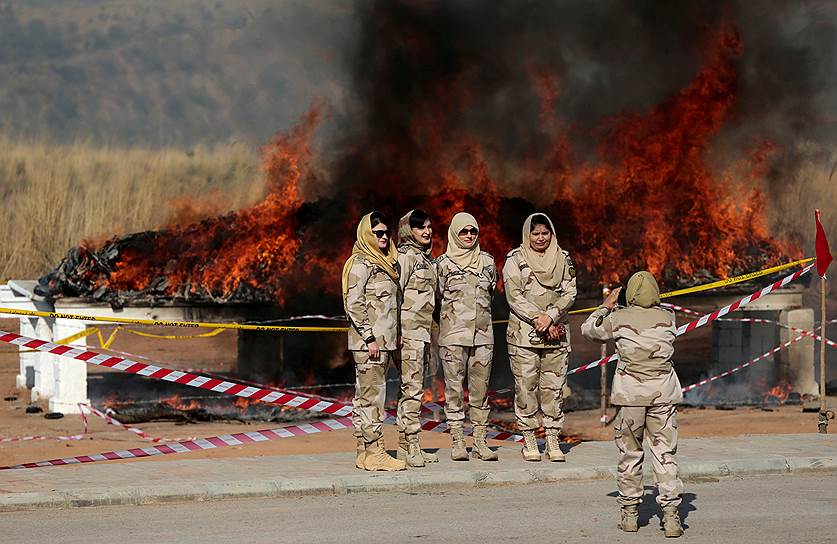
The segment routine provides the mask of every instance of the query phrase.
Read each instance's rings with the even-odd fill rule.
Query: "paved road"
[[[311,543],[444,542],[476,544],[511,541],[533,543],[538,542],[631,543],[664,541],[650,487],[641,511],[639,533],[630,535],[618,532],[615,527],[617,513],[612,482],[598,481],[584,483],[524,485],[427,493],[391,492],[330,496],[186,503],[133,507],[108,507],[0,513],[0,533],[4,544],[23,542],[98,544],[161,542],[192,543],[220,542]],[[681,510],[687,529],[684,541],[691,543],[836,542],[834,525],[837,520],[837,474],[822,474],[814,476],[770,476],[688,484]]]

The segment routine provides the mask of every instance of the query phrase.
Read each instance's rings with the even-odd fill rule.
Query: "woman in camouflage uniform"
[[[546,454],[549,461],[565,461],[559,445],[559,433],[563,424],[563,389],[565,385],[570,342],[567,326],[567,312],[574,302],[576,295],[575,269],[569,255],[558,246],[552,221],[545,215],[538,213],[528,216],[523,225],[522,244],[507,255],[503,271],[505,291],[510,310],[507,338],[511,367],[515,380],[515,410],[518,427],[524,435],[523,458],[528,461],[541,461],[541,456],[535,435],[540,414],[547,438]]]
[[[389,456],[384,447],[382,430],[386,392],[385,377],[387,365],[398,345],[398,317],[399,297],[397,252],[390,240],[386,216],[380,212],[372,212],[361,219],[351,257],[345,263],[342,276],[342,290],[345,309],[349,318],[348,347],[354,359],[356,368],[356,386],[352,416],[357,442],[356,467],[367,470],[404,470],[405,462]]]
[[[643,440],[647,440],[658,490],[657,502],[663,509],[663,526],[666,537],[679,537],[683,533],[678,511],[683,489],[675,456],[677,449],[676,405],[683,400],[681,386],[672,364],[676,327],[674,314],[660,307],[659,288],[653,276],[645,270],[633,275],[628,282],[626,292],[627,307],[614,310],[621,288],[616,288],[582,325],[582,333],[586,338],[601,342],[615,340],[619,359],[613,379],[611,403],[620,408],[614,427],[615,441],[620,454],[617,479],[621,517],[620,529],[632,533],[638,530],[637,509],[643,497],[642,468],[644,455]]]
[[[400,395],[397,410],[397,425],[399,433],[398,459],[404,459],[409,467],[424,467],[426,462],[438,462],[438,455],[421,450],[419,443],[420,424],[419,419],[423,389],[425,356],[429,354],[437,277],[436,269],[430,253],[432,244],[432,228],[429,214],[423,210],[413,210],[399,220],[398,241],[398,260],[400,271],[400,285],[403,292],[400,319],[402,345],[397,358],[401,379]]]
[[[492,360],[494,339],[491,318],[491,298],[497,282],[497,271],[493,256],[480,250],[478,239],[479,227],[475,218],[468,213],[460,212],[454,216],[449,227],[447,252],[437,259],[438,280],[438,296],[441,301],[439,347],[445,378],[445,413],[452,434],[452,460],[469,460],[465,443],[464,432],[463,384],[467,369],[469,396],[469,416],[473,425],[473,454],[481,460],[497,460],[499,456],[486,445],[486,438],[489,409],[487,396]]]

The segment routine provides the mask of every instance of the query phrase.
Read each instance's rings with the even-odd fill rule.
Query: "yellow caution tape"
[[[113,331],[110,338],[106,341],[104,340],[100,330],[94,327],[95,328],[89,328],[62,339],[55,341],[54,344],[65,345],[69,344],[74,341],[94,334],[98,334],[102,347],[107,348],[112,342],[113,337],[115,336],[116,330]],[[0,353],[30,353],[37,352],[40,350],[24,350],[20,351],[16,350],[2,350]]]
[[[307,326],[303,327],[228,323],[213,323],[121,318],[98,316],[91,316],[54,312],[47,312],[17,309],[0,308],[0,314],[22,315],[64,319],[72,319],[96,322],[106,322],[122,324],[133,324],[176,327],[226,329],[283,332],[344,332],[349,330],[345,327],[327,327]],[[807,258],[766,269],[710,283],[661,294],[661,298],[666,298],[691,293],[701,292],[750,280],[813,261],[816,258]],[[571,310],[568,314],[576,314],[593,312],[597,307]],[[114,331],[108,341],[108,345],[112,342],[116,331]],[[493,323],[507,323],[507,320],[498,320]],[[207,337],[219,333],[215,331],[211,332]],[[138,335],[140,331],[129,331]]]
[[[160,326],[194,328],[212,328],[263,331],[288,332],[337,332],[346,331],[347,327],[317,327],[309,326],[303,327],[241,324],[235,323],[213,323],[199,322],[169,321],[142,319],[120,318],[101,316],[93,316],[56,312],[46,312],[18,309],[0,308],[0,314],[22,315],[62,319],[71,319],[95,322],[100,322],[124,324],[134,324]]]
[[[768,275],[783,270],[808,263],[816,259],[811,257],[784,264],[734,277],[705,284],[682,289],[661,294],[659,298],[668,298],[681,295],[705,291],[727,286],[739,283]],[[589,313],[596,310],[598,306],[572,310],[568,314],[576,314]],[[496,324],[507,323],[509,320],[500,320],[492,322]]]
[[[135,335],[151,338],[171,340],[186,340],[190,339],[212,337],[224,332],[224,328],[218,328],[211,331],[210,332],[187,336],[171,335],[161,335],[129,329],[124,329],[125,331]]]

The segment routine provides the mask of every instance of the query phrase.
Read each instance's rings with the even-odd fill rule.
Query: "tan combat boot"
[[[425,461],[421,453],[417,438],[413,442],[412,437],[407,437],[405,433],[399,432],[399,446],[397,452],[397,459],[405,461],[408,467],[420,468],[425,466]]]
[[[358,437],[357,439],[356,462],[356,468],[364,470],[364,462],[366,455],[366,447],[365,443],[362,438]]]
[[[675,538],[680,537],[683,533],[680,517],[676,506],[667,506],[662,509],[664,514],[663,521],[663,527],[666,538]]]
[[[469,460],[469,455],[466,446],[464,435],[464,429],[460,426],[451,426],[451,434],[452,442],[451,459],[455,461],[465,461]]]
[[[638,510],[636,505],[621,506],[621,521],[618,525],[618,528],[626,532],[638,532]]]
[[[486,442],[486,438],[487,430],[485,426],[475,426],[473,434],[473,450],[474,456],[483,461],[497,461],[499,458],[497,453],[489,448]]]
[[[407,467],[405,462],[391,457],[384,448],[383,439],[379,439],[371,443],[366,443],[366,454],[363,463],[363,468],[368,471],[396,471],[403,470]]]
[[[527,431],[523,431],[524,443],[522,450],[523,460],[537,462],[541,461],[541,456],[534,431],[529,430]]]
[[[561,462],[565,461],[565,457],[560,448],[559,433],[558,429],[546,429],[546,455],[548,460],[552,462]]]
[[[419,467],[423,467],[427,463],[433,463],[439,461],[438,455],[434,453],[423,451],[420,446],[418,434],[408,436],[402,433],[399,433],[399,447],[396,458],[405,460],[408,466]],[[410,453],[410,448],[413,443],[415,444],[415,449],[421,454],[422,464],[412,464],[409,459]]]

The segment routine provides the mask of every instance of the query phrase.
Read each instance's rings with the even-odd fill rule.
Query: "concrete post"
[[[66,414],[75,414],[81,412],[77,403],[89,403],[87,396],[87,366],[84,362],[71,359],[67,357],[53,356],[53,361],[55,384],[54,393],[49,402],[49,410]],[[65,319],[56,319],[53,331],[53,338],[57,340],[68,337],[79,332],[83,332],[86,328],[86,323],[82,321]],[[72,342],[71,345],[86,346],[86,338],[81,338]]]
[[[55,380],[54,365],[54,361],[57,356],[41,352],[32,353],[36,359],[34,367],[34,383],[31,393],[31,399],[33,402],[44,399],[50,398],[54,393]],[[34,335],[37,339],[52,341],[54,320],[53,318],[37,318]]]
[[[32,389],[35,384],[35,369],[39,362],[40,353],[34,352],[27,348],[20,348],[19,361],[19,373],[16,377],[16,389]],[[19,319],[19,329],[21,335],[29,337],[35,337],[37,324],[40,318],[34,317],[23,317]]]
[[[809,337],[795,343],[780,353],[780,375],[786,379],[792,386],[792,392],[797,392],[803,395],[818,396],[818,385],[815,379],[814,348],[814,339]],[[814,327],[814,311],[810,307],[790,310],[784,310],[780,312],[779,322],[783,325],[811,331]],[[782,343],[798,336],[799,332],[782,327],[780,333]]]

